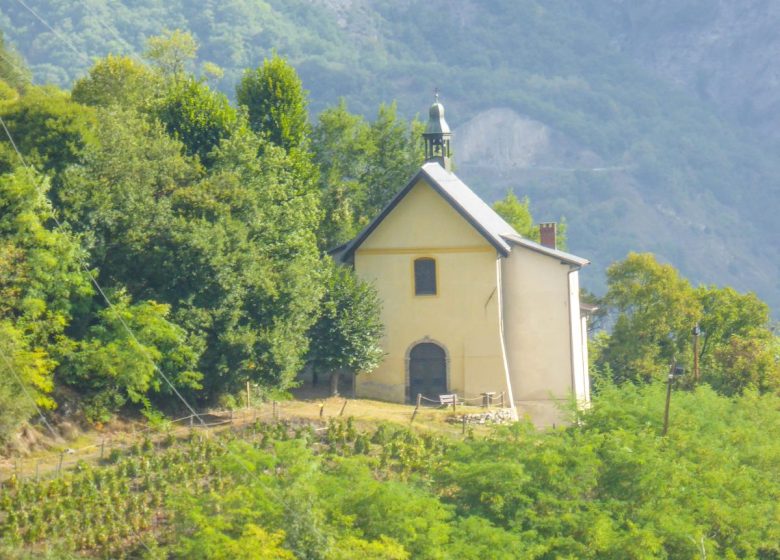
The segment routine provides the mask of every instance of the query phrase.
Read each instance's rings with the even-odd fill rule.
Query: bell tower
[[[429,119],[423,136],[425,144],[425,160],[437,162],[448,171],[451,171],[451,153],[450,149],[451,131],[444,117],[444,107],[439,101],[438,90],[435,94],[435,100],[429,110]]]

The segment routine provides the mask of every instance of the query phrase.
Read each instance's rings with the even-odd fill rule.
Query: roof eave
[[[567,264],[581,268],[590,264],[589,260],[560,250],[549,248],[530,240],[514,235],[508,236],[504,235],[503,238],[511,244],[523,247],[541,254],[560,260],[562,264]]]

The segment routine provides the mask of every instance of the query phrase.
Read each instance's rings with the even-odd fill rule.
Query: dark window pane
[[[434,259],[426,258],[422,258],[414,261],[415,295],[436,295],[436,268]]]

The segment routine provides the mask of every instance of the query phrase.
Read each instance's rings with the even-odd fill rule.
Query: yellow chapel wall
[[[357,375],[355,392],[358,396],[400,402],[416,397],[407,395],[408,371],[408,353],[415,343],[430,341],[440,344],[445,350],[448,360],[448,391],[469,399],[487,391],[501,392],[507,390],[507,378],[499,329],[497,251],[455,209],[423,180],[416,184],[355,252],[355,269],[358,275],[375,283],[383,303],[382,317],[386,330],[382,346],[387,356],[376,371]],[[422,256],[436,259],[437,291],[436,296],[415,296],[414,291],[413,261]]]

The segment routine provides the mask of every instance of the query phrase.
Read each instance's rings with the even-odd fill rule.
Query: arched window
[[[435,295],[437,291],[436,266],[436,261],[431,258],[419,258],[414,261],[414,271],[415,295]]]

